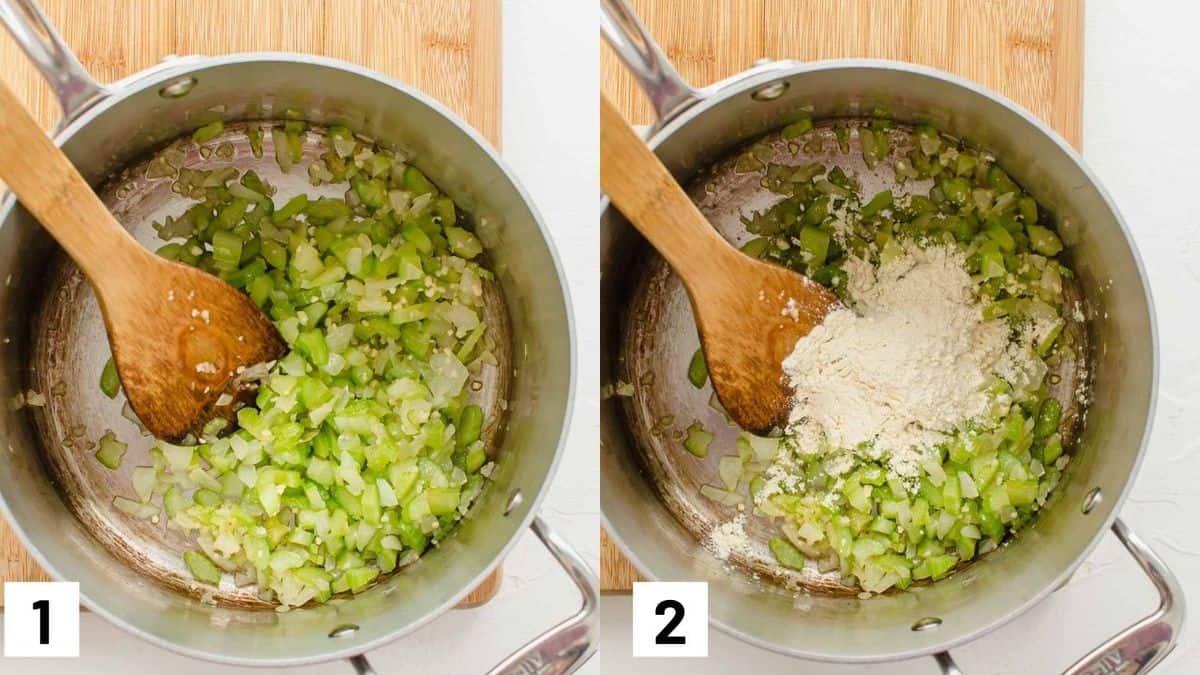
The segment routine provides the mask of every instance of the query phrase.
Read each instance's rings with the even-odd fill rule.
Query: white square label
[[[632,607],[632,657],[708,657],[707,582],[638,582],[633,584]]]
[[[79,584],[75,582],[5,582],[4,587],[4,657],[79,657]]]

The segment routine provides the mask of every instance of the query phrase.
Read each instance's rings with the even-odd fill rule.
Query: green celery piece
[[[307,207],[309,203],[307,195],[302,193],[292,198],[282,207],[274,212],[271,216],[271,222],[278,224],[284,222],[304,211]]]
[[[124,455],[127,449],[127,444],[117,440],[113,432],[109,430],[98,440],[99,448],[95,454],[95,456],[102,465],[111,470],[117,470],[120,466]]]
[[[263,132],[261,127],[253,124],[249,124],[246,129],[246,133],[252,153],[255,158],[261,158],[263,154]]]
[[[805,556],[792,544],[787,539],[780,537],[774,537],[768,541],[769,548],[776,560],[785,567],[798,570],[803,569],[807,560]]]
[[[690,383],[697,388],[701,388],[706,384],[708,377],[708,371],[706,362],[702,348],[697,348],[690,361],[687,372],[687,376]]]
[[[435,213],[443,226],[451,226],[455,224],[457,220],[457,212],[454,202],[448,197],[444,196],[435,200],[433,209]]]
[[[971,197],[971,187],[969,183],[965,178],[959,177],[945,178],[939,181],[938,186],[946,198],[952,203],[959,206],[965,205]]]
[[[1012,180],[1004,170],[994,164],[988,168],[987,177],[987,181],[989,186],[996,190],[997,195],[1019,192],[1019,187]]]
[[[850,130],[848,126],[842,124],[834,126],[834,133],[839,149],[842,154],[848,154],[850,149],[849,144]]]
[[[449,245],[450,249],[454,254],[467,259],[471,259],[482,253],[482,246],[477,238],[471,233],[466,230],[456,227],[445,227],[445,235]]]
[[[405,168],[403,176],[403,181],[406,188],[410,191],[417,195],[432,193],[436,193],[436,189],[423,172],[411,165]]]
[[[200,127],[193,132],[192,139],[196,144],[204,144],[220,135],[224,130],[224,124],[222,120],[217,120]]]
[[[111,356],[106,362],[100,377],[100,389],[110,399],[115,398],[120,389],[120,383],[114,360]]]
[[[1041,404],[1038,411],[1034,427],[1034,436],[1038,439],[1044,439],[1049,437],[1058,431],[1058,427],[1061,417],[1062,407],[1060,402],[1056,399],[1052,397],[1048,397]]]
[[[1029,224],[1026,228],[1028,235],[1031,248],[1036,252],[1049,257],[1055,256],[1063,250],[1063,244],[1057,235],[1052,231],[1044,227]]]
[[[218,231],[213,234],[213,258],[219,267],[226,269],[236,268],[240,261],[243,243],[241,236],[231,231]]]
[[[707,456],[709,446],[714,438],[714,435],[703,428],[698,422],[695,422],[686,429],[686,437],[683,443],[684,448],[693,455],[699,458],[703,458]]]
[[[744,243],[740,249],[745,254],[755,258],[761,258],[768,248],[770,243],[769,239],[762,237],[757,237]]]
[[[786,140],[791,140],[799,137],[811,130],[813,127],[813,122],[811,118],[806,116],[784,127],[781,131],[781,137]]]
[[[1042,449],[1042,460],[1044,464],[1049,465],[1053,464],[1063,453],[1063,448],[1060,435],[1056,433],[1045,439]]]
[[[864,205],[860,208],[860,216],[863,218],[869,218],[877,214],[883,210],[891,207],[893,203],[893,195],[891,189],[879,192],[875,195]]]
[[[799,235],[800,249],[805,255],[804,262],[814,269],[824,264],[828,254],[831,238],[828,232],[816,227],[807,226],[802,228]]]
[[[1027,225],[1036,225],[1038,218],[1038,206],[1036,201],[1029,195],[1024,195],[1018,201],[1018,210],[1022,217],[1023,222]]]
[[[478,440],[481,434],[483,419],[483,412],[481,407],[473,403],[464,407],[460,415],[456,431],[456,443],[458,448],[464,448]]]
[[[381,208],[387,201],[387,186],[382,180],[376,179],[357,179],[351,183],[355,191],[362,203],[373,210]]]
[[[185,564],[194,578],[202,582],[213,585],[217,585],[221,582],[222,572],[203,552],[196,550],[190,550],[185,552],[183,556]]]

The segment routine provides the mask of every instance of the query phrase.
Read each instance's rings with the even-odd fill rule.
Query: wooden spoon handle
[[[667,260],[685,282],[712,269],[714,258],[735,251],[704,217],[658,158],[626,122],[608,99],[601,95],[601,187],[613,203]]]
[[[118,261],[128,260],[134,249],[144,251],[115,219],[66,156],[41,129],[22,104],[4,84],[0,83],[0,178],[6,182],[21,202],[64,248],[94,283],[123,268]]]

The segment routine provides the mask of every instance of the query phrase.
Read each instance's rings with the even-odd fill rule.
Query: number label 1
[[[62,657],[73,658],[79,656],[79,588],[76,582],[5,582],[4,587],[4,658],[31,657]]]
[[[46,645],[50,643],[49,630],[50,632],[49,607],[49,601],[44,599],[36,601],[32,604],[33,609],[39,611],[39,644]]]
[[[640,582],[634,584],[632,602],[632,656],[637,657],[706,657],[708,643],[707,582]]]

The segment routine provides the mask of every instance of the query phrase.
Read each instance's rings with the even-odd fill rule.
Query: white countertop
[[[552,488],[541,510],[549,523],[598,570],[599,493],[598,488],[598,341],[596,224],[598,187],[596,90],[598,10],[595,3],[582,3],[568,11],[553,0],[505,0],[503,8],[503,154],[532,196],[553,234],[574,300],[579,370],[578,387],[569,439]],[[538,634],[574,612],[580,603],[578,591],[532,534],[526,534],[504,565],[504,581],[498,596],[480,609],[450,611],[416,633],[368,655],[379,675],[406,673],[481,673]],[[0,671],[8,675],[74,675],[85,672],[101,675],[246,675],[285,671],[224,667],[184,658],[132,638],[98,617],[86,613],[81,619],[81,659],[0,659]],[[343,675],[352,672],[348,664],[332,663],[285,670],[298,675]],[[580,672],[595,675],[600,672],[597,658]]]
[[[1200,108],[1200,43],[1194,33],[1200,14],[1197,4],[1159,0],[1139,3],[1093,0],[1087,4],[1085,35],[1084,155],[1126,217],[1147,268],[1156,304],[1161,353],[1158,407],[1149,451],[1121,517],[1163,557],[1188,590],[1200,589],[1200,486],[1200,313],[1197,309],[1200,287],[1200,201],[1195,201],[1200,179],[1200,136],[1194,132],[1193,112]],[[1059,672],[1113,633],[1150,612],[1158,601],[1149,582],[1110,534],[1071,582],[1026,614],[991,635],[952,652],[962,670],[969,674]],[[752,648],[714,630],[710,631],[709,658],[678,662],[630,659],[629,598],[604,597],[601,612],[602,661],[605,672],[632,675],[668,672],[666,668],[685,669],[691,674],[803,672],[807,675],[926,674],[937,671],[931,659],[882,666],[842,666],[799,661]],[[1200,660],[1200,595],[1193,594],[1192,616],[1176,649],[1156,673],[1195,673]]]

